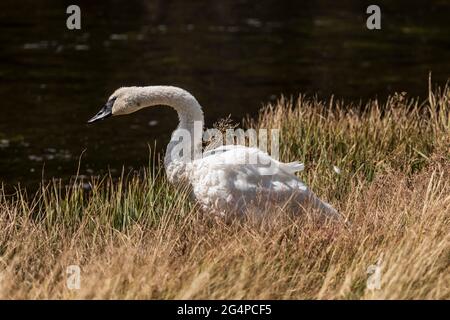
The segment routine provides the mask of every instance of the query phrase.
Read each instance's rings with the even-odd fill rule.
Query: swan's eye
[[[117,98],[118,97],[111,97],[113,98],[109,99],[106,105],[111,108],[112,108],[112,107],[114,104]]]

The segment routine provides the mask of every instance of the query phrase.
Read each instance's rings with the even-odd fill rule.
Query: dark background
[[[255,115],[262,104],[275,101],[280,95],[316,94],[323,99],[332,94],[347,101],[365,101],[377,97],[383,100],[390,93],[405,91],[411,96],[426,97],[428,73],[432,71],[435,84],[445,84],[450,73],[450,1],[381,1],[371,2],[344,0],[289,1],[269,0],[186,1],[178,0],[144,1],[99,1],[1,0],[0,7],[0,181],[9,184],[35,185],[39,180],[55,177],[68,178],[76,173],[79,156],[85,150],[80,172],[85,175],[99,174],[111,170],[116,176],[122,169],[139,168],[148,164],[148,144],[153,145],[156,138],[159,147],[164,147],[177,123],[176,113],[168,108],[147,109],[130,116],[114,118],[91,127],[85,125],[86,120],[95,114],[112,92],[119,86],[168,84],[180,86],[192,92],[203,106],[208,125],[230,114],[238,120],[247,114]],[[371,4],[380,5],[382,12],[382,30],[372,32],[366,28],[366,7]],[[66,8],[71,4],[80,5],[82,13],[82,30],[69,32],[66,27]]]

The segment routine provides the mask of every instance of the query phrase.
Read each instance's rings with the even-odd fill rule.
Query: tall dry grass
[[[376,100],[362,107],[331,100],[326,102],[301,96],[296,102],[285,99],[262,110],[258,119],[246,121],[248,126],[281,129],[281,153],[283,161],[302,160],[307,164],[302,177],[322,197],[332,202],[348,220],[348,224],[318,221],[308,214],[295,218],[280,212],[271,212],[263,220],[245,219],[225,222],[202,216],[195,205],[188,200],[187,193],[168,184],[162,171],[154,167],[141,176],[125,177],[113,182],[111,178],[91,179],[89,192],[82,187],[86,182],[76,181],[67,188],[56,182],[45,185],[33,196],[20,189],[15,195],[0,195],[0,298],[14,299],[70,298],[93,299],[103,298],[146,299],[201,298],[250,299],[450,299],[450,89],[446,88],[433,90],[423,104],[397,93],[381,106]],[[66,268],[75,264],[81,267],[81,286],[79,290],[68,290]],[[381,268],[381,287],[377,290],[367,289],[368,268],[377,263]],[[334,173],[333,166],[340,167],[341,174]]]

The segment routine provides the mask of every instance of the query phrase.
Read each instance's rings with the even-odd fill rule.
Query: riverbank
[[[262,221],[253,220],[226,222],[201,216],[197,206],[189,202],[187,194],[169,185],[162,170],[155,165],[143,175],[123,178],[114,182],[107,176],[86,182],[75,181],[70,187],[63,187],[56,182],[43,186],[35,196],[19,190],[14,196],[0,196],[0,297],[9,299],[78,298],[171,299],[175,298],[276,299],[449,299],[450,209],[450,89],[434,89],[424,102],[410,99],[404,94],[395,94],[382,106],[375,100],[364,107],[305,97],[292,101],[284,99],[261,110],[258,119],[245,120],[247,127],[280,128],[280,154],[283,161],[301,160],[307,166],[300,176],[321,197],[333,204],[345,217],[349,224],[321,223],[308,216],[293,218],[275,211]],[[79,290],[67,288],[67,268],[72,265],[80,266]],[[160,163],[157,154],[152,163]]]

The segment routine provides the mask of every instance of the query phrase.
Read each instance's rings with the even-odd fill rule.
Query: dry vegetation
[[[143,175],[112,182],[108,177],[90,181],[91,190],[87,192],[77,180],[69,187],[61,187],[57,182],[43,186],[41,191],[32,196],[21,190],[14,195],[0,195],[0,298],[80,298],[171,299],[175,298],[276,299],[450,299],[450,89],[446,88],[432,92],[423,104],[399,94],[391,97],[384,106],[374,101],[363,108],[333,101],[323,102],[303,97],[294,102],[285,100],[262,110],[258,120],[247,121],[247,125],[281,129],[282,159],[286,161],[301,160],[307,164],[302,177],[319,195],[328,200],[347,218],[348,224],[316,221],[308,215],[295,219],[280,212],[273,212],[262,220],[248,219],[226,222],[201,216],[195,205],[189,202],[186,193],[169,186],[162,171],[153,167]],[[382,273],[380,290],[366,289],[367,269],[381,258]],[[81,289],[72,291],[66,288],[66,266],[74,264],[81,266]],[[339,175],[332,170],[334,165],[342,169]]]

